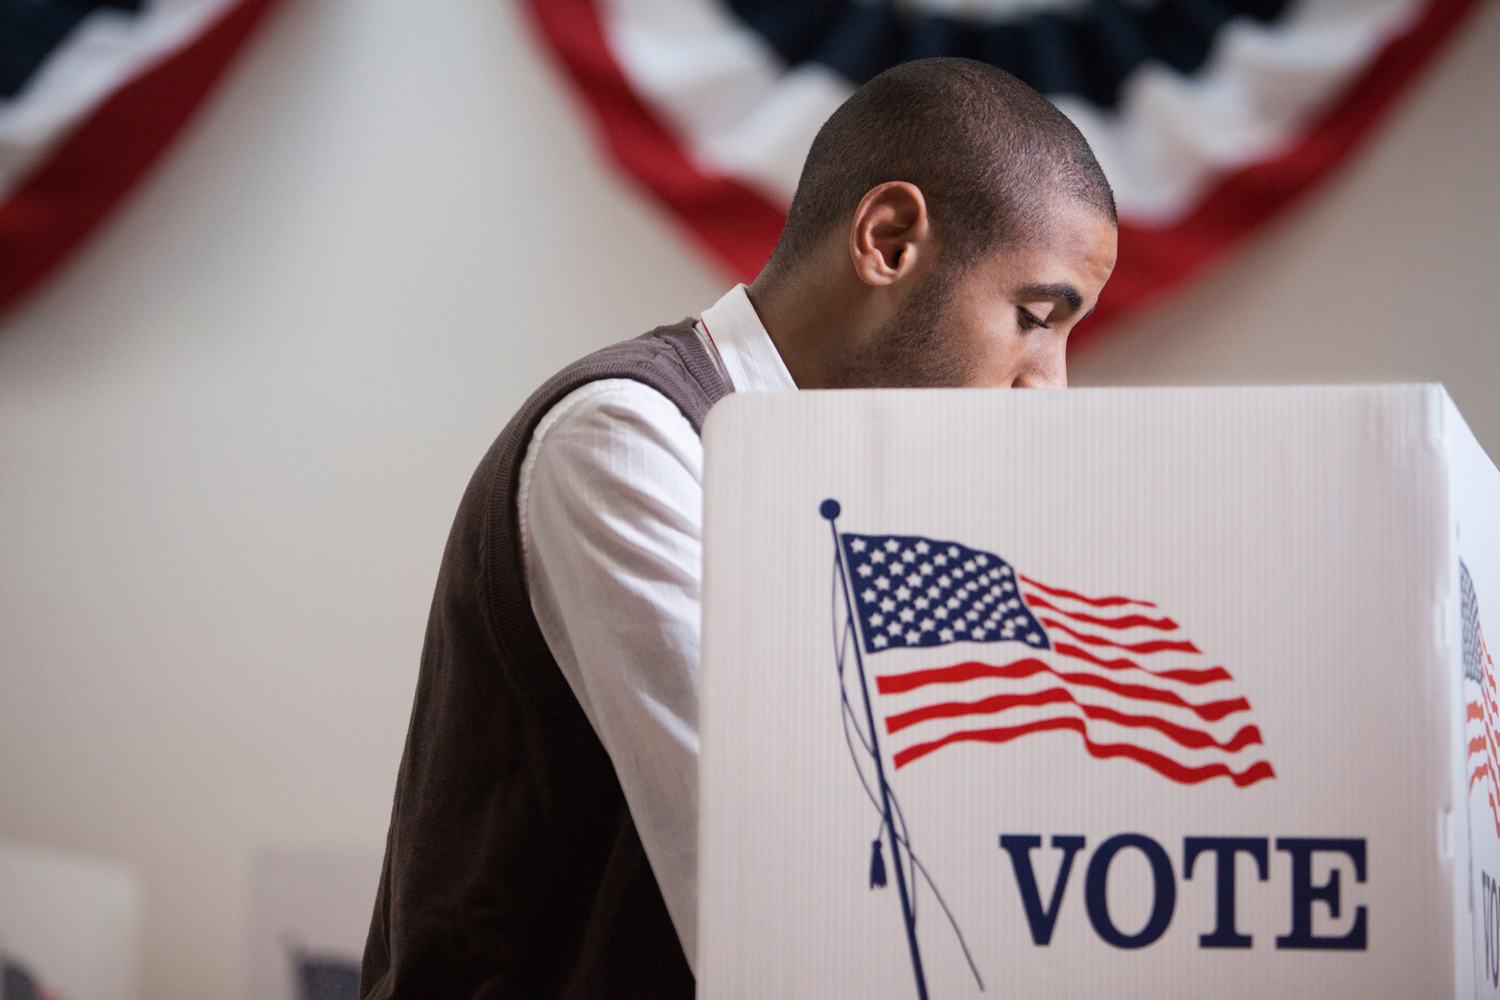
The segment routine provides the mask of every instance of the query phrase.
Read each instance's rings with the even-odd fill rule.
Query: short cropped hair
[[[806,256],[834,226],[849,219],[866,192],[884,182],[908,181],[923,191],[943,257],[962,268],[982,255],[1034,235],[1047,208],[1061,195],[1081,202],[1117,224],[1114,198],[1107,179],[1080,130],[1045,97],[1009,73],[980,61],[942,57],[907,62],[882,72],[857,90],[821,127],[809,151],[771,266],[777,270]]]

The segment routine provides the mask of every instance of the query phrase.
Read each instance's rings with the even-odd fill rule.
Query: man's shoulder
[[[571,383],[583,379],[590,381],[600,378],[691,378],[707,357],[696,331],[696,320],[690,317],[677,323],[660,326],[636,337],[614,343],[593,352],[566,366],[538,390],[538,394],[545,394],[549,386],[558,383]]]
[[[709,407],[732,389],[696,335],[694,319],[688,318],[678,323],[659,327],[641,336],[604,347],[568,365],[534,391],[511,418],[480,463],[471,486],[483,492],[504,494],[513,488],[530,443],[538,427],[560,403],[582,389],[605,381],[612,383],[598,402],[632,400],[655,412],[659,400],[665,400],[699,433]],[[620,381],[639,385],[639,390],[617,385]]]
[[[541,417],[531,435],[529,450],[535,451],[545,442],[571,441],[575,443],[595,441],[605,438],[658,437],[665,433],[675,438],[685,434],[697,439],[681,409],[661,391],[644,382],[629,378],[606,378],[583,384],[555,402]]]
[[[608,395],[647,400],[659,395],[670,401],[698,432],[709,407],[732,389],[696,333],[696,321],[690,317],[678,323],[659,327],[640,336],[604,347],[565,367],[534,392],[517,416],[528,414],[533,427],[564,400],[588,385],[605,380],[615,384]],[[632,393],[619,382],[635,382],[649,393]]]

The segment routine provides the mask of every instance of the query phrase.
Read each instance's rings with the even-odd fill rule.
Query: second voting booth
[[[700,997],[1500,997],[1500,717],[1485,626],[1500,635],[1500,478],[1440,386],[1366,388],[838,392],[732,396],[713,410],[705,429],[705,541],[698,979]]]

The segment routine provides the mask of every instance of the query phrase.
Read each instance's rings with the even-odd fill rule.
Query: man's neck
[[[784,271],[763,271],[747,289],[752,305],[799,389],[830,388],[829,375],[837,369],[837,360],[848,356],[860,338],[858,332],[876,320],[866,314],[872,306],[863,286],[850,275],[831,272],[826,264],[819,268],[819,255],[812,255],[810,260]]]

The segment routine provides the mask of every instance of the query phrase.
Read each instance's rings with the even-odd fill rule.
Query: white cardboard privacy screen
[[[113,862],[36,845],[0,840],[0,995],[7,997],[58,997],[64,1000],[133,1000],[137,995],[137,957],[141,903],[140,882],[134,873]]]
[[[1440,387],[1273,389],[845,392],[730,396],[707,423],[698,977],[700,997],[1443,997],[1500,996],[1500,806],[1495,803],[1499,725],[1482,625],[1500,621],[1500,478]]]

